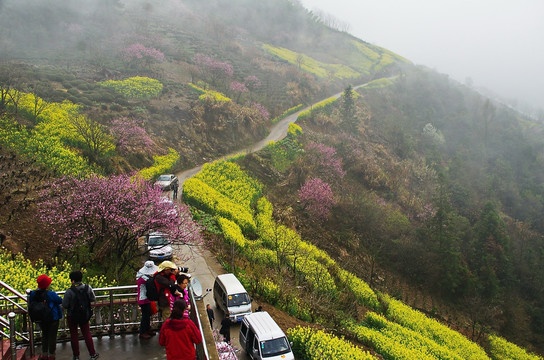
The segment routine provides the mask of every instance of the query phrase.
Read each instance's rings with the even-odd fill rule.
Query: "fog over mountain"
[[[446,74],[459,81],[472,83],[476,87],[485,87],[505,99],[514,100],[521,109],[530,108],[536,113],[536,108],[544,109],[544,78],[541,67],[544,62],[544,43],[541,38],[544,33],[544,2],[537,0],[523,0],[519,1],[503,0],[460,1],[446,0],[442,1],[420,0],[405,2],[397,0],[371,1],[336,0],[301,0],[302,4],[315,13],[328,14],[334,17],[342,30],[349,28],[349,32],[366,41],[386,48],[418,64],[424,65]]]

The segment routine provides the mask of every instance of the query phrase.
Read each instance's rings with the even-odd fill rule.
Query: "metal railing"
[[[96,301],[92,304],[94,315],[90,321],[90,327],[94,337],[108,336],[112,338],[119,334],[134,333],[138,332],[141,314],[137,301],[137,285],[95,288]],[[27,297],[0,280],[0,337],[7,337],[19,346],[28,346],[33,356],[36,342],[41,340],[41,334],[37,326],[31,322],[28,313],[28,306]],[[190,296],[192,308],[191,317],[203,335],[203,342],[196,347],[198,359],[206,360],[210,359],[205,340],[201,319],[198,313],[200,302],[196,301],[191,287],[189,287]],[[59,324],[58,342],[64,342],[70,340],[68,324],[65,315]],[[15,313],[15,331],[5,331],[9,326],[9,321],[4,316],[11,312]],[[161,323],[160,312],[151,317],[151,326],[158,330]],[[58,295],[62,297],[66,291],[58,291]],[[2,288],[12,295],[5,295]]]

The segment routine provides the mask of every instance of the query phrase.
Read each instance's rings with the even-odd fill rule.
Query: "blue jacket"
[[[47,302],[52,311],[52,315],[54,321],[62,319],[63,315],[63,312],[61,307],[62,301],[62,299],[56,292],[48,290],[47,293]],[[34,290],[30,292],[29,297],[29,302],[33,300],[33,296],[34,297],[37,290]]]

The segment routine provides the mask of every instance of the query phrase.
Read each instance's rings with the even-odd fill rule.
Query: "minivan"
[[[295,359],[289,342],[285,334],[269,314],[267,311],[259,311],[245,316],[240,327],[240,344],[251,358],[255,360],[293,360]]]
[[[213,290],[216,307],[221,309],[228,318],[233,322],[241,322],[245,315],[251,314],[251,300],[246,290],[234,274],[231,273],[227,274],[221,274],[216,277]]]

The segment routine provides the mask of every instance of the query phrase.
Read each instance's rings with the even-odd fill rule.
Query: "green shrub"
[[[288,339],[293,343],[293,351],[296,358],[302,360],[310,360],[314,359],[327,360],[366,360],[377,359],[368,352],[354,346],[351,342],[327,333],[307,327],[302,327],[298,326],[295,328],[291,328],[287,330]]]
[[[164,86],[157,80],[146,77],[140,77],[138,76],[119,81],[109,80],[97,83],[105,88],[110,88],[127,98],[134,99],[150,99],[159,96]]]
[[[541,360],[544,358],[535,354],[530,354],[524,349],[514,344],[509,342],[505,339],[501,337],[494,335],[490,335],[488,339],[489,339],[490,351],[489,350],[492,360],[509,360],[513,359],[520,360]]]
[[[145,179],[150,180],[160,175],[165,173],[169,173],[175,165],[179,159],[179,155],[175,149],[169,148],[168,150],[168,154],[163,156],[153,156],[154,162],[152,166],[144,169],[140,170],[139,175]]]

